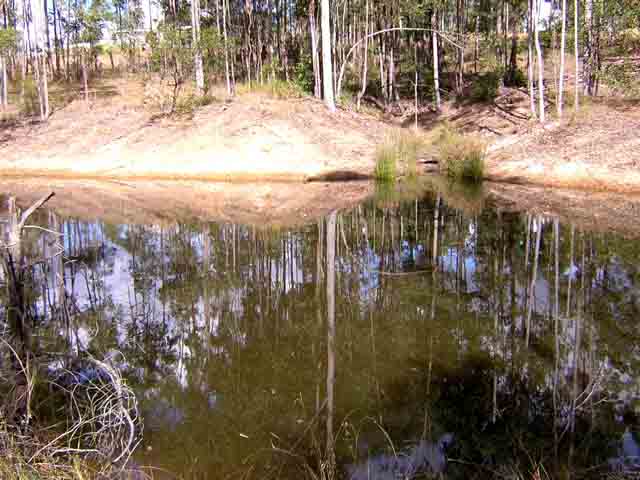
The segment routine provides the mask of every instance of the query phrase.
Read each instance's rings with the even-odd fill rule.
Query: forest
[[[351,99],[358,107],[364,99],[388,110],[407,100],[439,110],[443,100],[472,98],[479,101],[495,99],[501,86],[526,87],[531,115],[544,123],[551,108],[560,117],[567,104],[577,109],[582,96],[597,96],[602,87],[625,92],[637,89],[640,7],[632,0],[594,0],[530,1],[486,0],[376,1],[372,0],[310,1],[275,0],[234,2],[227,0],[144,2],[140,0],[121,1],[3,0],[0,38],[1,102],[6,110],[9,103],[30,103],[43,122],[55,111],[50,105],[50,83],[77,84],[87,96],[88,85],[105,74],[132,72],[166,81],[174,110],[179,91],[188,89],[198,96],[205,96],[217,85],[223,85],[230,97],[240,88],[283,82],[280,88],[297,89],[323,99],[330,111]]]

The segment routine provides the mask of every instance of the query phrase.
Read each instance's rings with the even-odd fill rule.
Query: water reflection
[[[65,253],[52,263],[33,263],[29,293],[34,314],[34,348],[50,351],[122,352],[127,360],[122,365],[140,396],[146,420],[145,440],[135,460],[189,478],[395,478],[442,472],[449,478],[509,476],[597,476],[608,470],[637,469],[638,329],[636,319],[640,307],[638,243],[607,234],[584,232],[551,218],[504,212],[491,208],[469,215],[450,207],[441,195],[428,193],[417,199],[398,201],[388,198],[330,215],[318,223],[292,229],[260,229],[235,224],[113,225],[58,217],[54,212],[42,212],[36,222],[51,232],[28,232],[22,248],[32,258],[44,257],[61,235]]]

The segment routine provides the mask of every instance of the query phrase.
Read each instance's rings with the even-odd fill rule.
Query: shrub
[[[471,98],[475,101],[486,102],[491,101],[497,97],[502,77],[502,71],[495,70],[479,76],[475,83],[473,85],[471,91]]]
[[[478,138],[463,135],[447,127],[445,127],[437,141],[437,146],[441,172],[453,179],[475,182],[481,181],[484,173],[484,160],[486,149],[484,143]]]

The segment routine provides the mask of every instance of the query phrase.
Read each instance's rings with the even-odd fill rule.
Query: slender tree
[[[192,38],[194,53],[194,65],[195,75],[196,95],[203,95],[205,86],[204,77],[204,71],[201,45],[200,22],[200,0],[191,0],[191,8]]]
[[[333,72],[331,42],[330,19],[329,0],[321,0],[321,26],[322,48],[323,87],[324,101],[330,112],[335,112],[336,108],[335,106],[333,82]]]
[[[566,34],[566,20],[567,0],[562,0],[561,13],[561,36],[560,59],[560,64],[558,86],[557,113],[559,118],[561,118],[563,114],[564,77],[565,67],[565,56]]]

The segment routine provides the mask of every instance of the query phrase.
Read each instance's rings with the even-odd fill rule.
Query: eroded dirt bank
[[[567,113],[567,119],[561,123],[552,121],[543,127],[532,126],[513,135],[500,136],[492,140],[486,165],[486,179],[510,183],[573,188],[596,191],[608,191],[640,194],[640,101],[609,100],[596,102],[586,105],[573,119],[571,111]]]
[[[191,117],[154,117],[151,109],[143,104],[144,94],[116,94],[87,103],[75,101],[54,112],[48,123],[0,124],[0,174],[4,176],[38,176],[74,178],[130,178],[222,180],[299,180],[338,172],[368,176],[373,172],[375,147],[390,127],[373,117],[346,111],[329,114],[322,103],[310,98],[281,100],[259,93],[242,95],[230,100],[221,100],[197,109]]]

